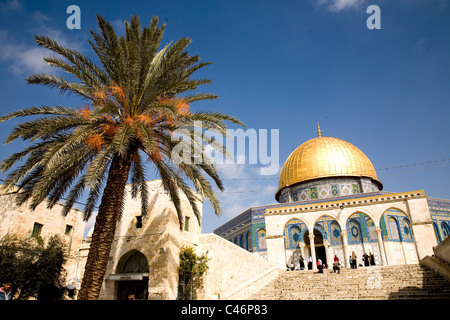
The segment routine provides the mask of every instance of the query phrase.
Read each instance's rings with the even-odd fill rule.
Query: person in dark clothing
[[[10,281],[5,281],[2,287],[0,287],[0,300],[12,300],[13,296],[12,289],[12,282]]]
[[[352,269],[357,269],[357,257],[355,253],[353,252],[355,251],[352,251],[351,260],[352,258],[351,263],[352,261],[351,265]]]
[[[369,266],[369,254],[368,256],[365,252],[363,255],[364,266],[367,266],[365,267]]]
[[[373,266],[375,265],[375,260],[374,256],[370,251],[369,253],[369,257],[370,265]]]

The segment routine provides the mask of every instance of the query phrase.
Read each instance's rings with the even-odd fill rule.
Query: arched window
[[[361,232],[361,228],[359,223],[357,220],[353,219],[348,222],[347,227],[348,242],[351,244],[360,243],[362,242]]]
[[[330,226],[330,235],[331,233],[330,240],[332,245],[340,245],[342,244],[342,240],[341,229],[339,225],[336,221],[333,221]]]
[[[403,220],[402,227],[402,236],[403,240],[407,241],[409,240],[413,240],[413,238],[411,230],[410,223],[408,219],[404,218]]]
[[[266,233],[265,229],[259,229],[257,233],[257,237],[258,241],[257,242],[258,246],[258,250],[267,250],[266,237]]]
[[[349,243],[355,244],[367,242],[377,242],[377,235],[375,225],[372,219],[366,213],[360,212],[356,212],[350,216],[347,223],[347,234]]]
[[[367,231],[367,235],[368,241],[377,241],[376,227],[372,219],[367,217],[366,222]]]
[[[392,208],[385,211],[380,219],[380,226],[382,231],[383,241],[401,241],[412,242],[414,241],[414,237],[408,216],[403,212],[394,208]]]
[[[296,218],[292,218],[294,219],[289,220],[284,227],[283,236],[284,234],[285,244],[285,249],[295,249],[300,247],[300,243],[303,242],[302,236],[306,229],[306,225],[300,220]]]
[[[251,232],[249,232],[251,231],[247,232],[247,237],[246,248],[248,251],[252,251],[252,241]]]
[[[438,243],[442,242],[442,238],[441,238],[438,226],[436,223],[436,222],[433,221],[433,226],[437,240]]]
[[[442,233],[443,235],[443,239],[447,238],[450,234],[450,229],[448,223],[443,221],[441,224]]]
[[[121,268],[119,269],[119,273],[144,273],[149,272],[148,262],[145,256],[141,252],[137,251],[136,251],[130,255],[122,264]]]
[[[397,221],[394,217],[390,217],[388,220],[389,227],[391,238],[391,240],[401,240],[400,237],[398,225]]]
[[[298,248],[300,247],[301,237],[301,231],[299,227],[297,226],[292,226],[290,229],[289,236],[290,234],[290,244],[291,244],[290,248]]]

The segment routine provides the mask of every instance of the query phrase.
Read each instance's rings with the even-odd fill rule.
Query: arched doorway
[[[334,217],[328,215],[324,215],[317,219],[314,226],[315,232],[315,240],[317,248],[318,256],[327,267],[331,267],[333,263],[334,256],[337,256],[343,263],[344,259],[343,248],[343,243],[341,233],[341,228],[339,224]]]
[[[148,281],[149,271],[148,262],[145,256],[139,251],[135,250],[124,255],[119,262],[117,269],[117,274],[109,278],[113,280],[118,280],[117,291],[117,300],[147,300],[148,292]]]
[[[316,227],[315,227],[313,232],[314,236],[314,248],[315,258],[316,259],[312,258],[313,262],[313,268],[315,269],[318,259],[322,260],[322,264],[326,264],[327,259],[326,258],[326,251],[323,240],[324,240],[322,232]],[[309,230],[305,232],[304,237],[303,239],[305,244],[305,249],[306,247],[308,251],[309,249],[310,256],[314,257],[314,256],[311,251],[310,234]]]

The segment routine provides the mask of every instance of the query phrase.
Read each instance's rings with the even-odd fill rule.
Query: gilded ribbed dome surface
[[[305,142],[292,152],[282,167],[279,180],[278,194],[282,188],[306,181],[321,178],[348,176],[361,177],[368,177],[382,184],[377,178],[376,172],[369,158],[359,149],[350,143],[340,139],[332,137],[322,137],[320,136]]]

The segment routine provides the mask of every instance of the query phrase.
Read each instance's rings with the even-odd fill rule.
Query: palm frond
[[[149,208],[148,188],[145,177],[145,170],[142,164],[141,158],[138,151],[137,152],[131,168],[131,182],[132,188],[131,197],[136,198],[139,191],[141,202],[141,212],[144,217],[147,213]]]
[[[76,111],[73,108],[56,105],[58,106],[44,106],[27,108],[15,111],[12,112],[4,116],[0,117],[0,123],[11,119],[19,117],[23,117],[37,115],[59,115],[72,116],[76,115]]]

